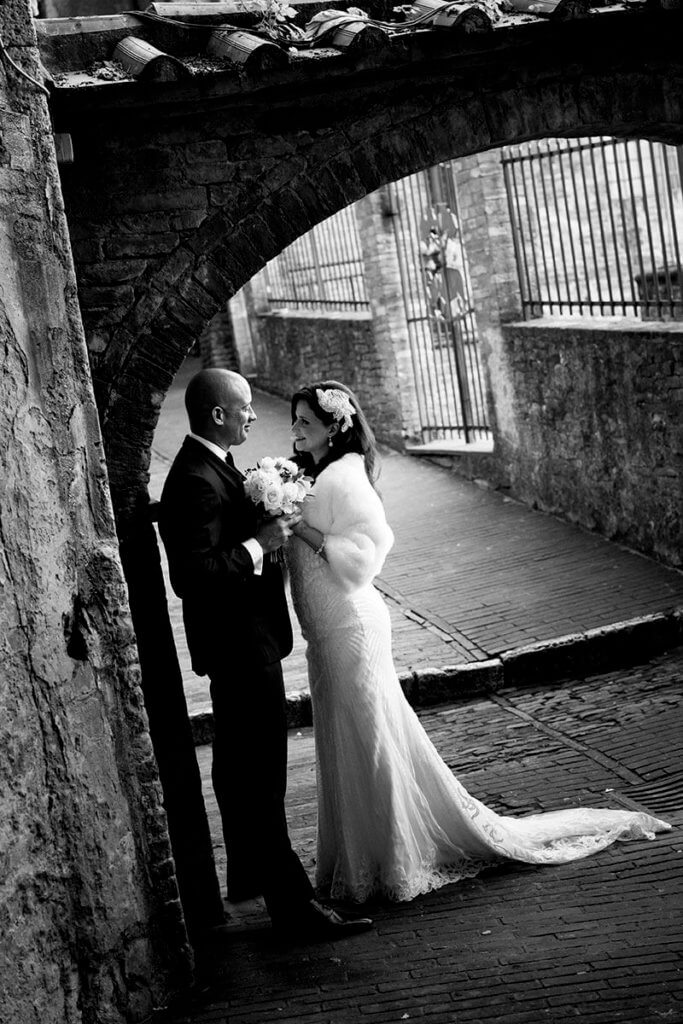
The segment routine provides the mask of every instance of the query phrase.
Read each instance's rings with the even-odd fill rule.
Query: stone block
[[[114,235],[127,234],[137,234],[163,235],[171,230],[170,217],[169,212],[154,212],[137,213],[133,216],[124,215],[116,220]]]
[[[80,279],[83,284],[102,285],[109,284],[114,285],[127,284],[139,278],[147,265],[147,260],[107,260],[91,264],[82,265],[80,269]]]
[[[227,268],[222,268],[212,259],[200,259],[194,270],[194,276],[201,286],[205,290],[219,302],[226,302],[234,294],[237,289],[232,283]],[[220,259],[220,251],[213,254]]]
[[[168,294],[163,305],[161,317],[157,317],[155,325],[170,332],[172,336],[182,337],[190,340],[197,337],[199,333],[198,328],[203,327],[205,320],[199,317],[196,310],[178,295]]]
[[[207,215],[205,210],[198,209],[196,210],[187,210],[172,214],[169,218],[169,227],[173,230],[183,233],[195,231],[201,224]]]
[[[109,285],[84,287],[80,289],[79,295],[82,306],[92,316],[107,310],[115,309],[119,312],[123,309],[129,308],[134,298],[134,289],[129,285]]]
[[[217,210],[210,207],[207,210],[207,215],[196,232],[187,240],[187,247],[199,256],[210,258],[215,249],[220,245],[225,251],[228,246],[228,240],[231,236],[235,226],[239,221],[240,196],[236,195],[232,197],[228,207]]]
[[[228,156],[226,144],[223,140],[217,139],[202,139],[196,142],[189,142],[184,148],[183,153],[188,168],[211,163],[216,164],[225,164]]]
[[[188,275],[194,264],[193,254],[181,245],[173,253],[161,266],[155,276],[155,282],[159,288],[165,289],[177,286],[178,282]]]
[[[133,308],[125,319],[124,325],[127,337],[131,338],[140,333],[146,326],[149,321],[156,313],[164,301],[164,293],[151,289],[138,298]]]
[[[503,685],[503,667],[499,659],[493,659],[476,663],[468,663],[440,668],[418,670],[414,675],[414,688],[410,702],[419,707],[429,707],[437,704],[454,702],[498,689]]]
[[[195,313],[196,323],[206,323],[217,311],[217,301],[201,285],[196,279],[187,277],[178,285],[178,294]]]
[[[347,152],[338,155],[330,163],[329,167],[338,184],[344,198],[342,206],[365,197],[367,189],[363,181],[357,172],[354,164]]]
[[[207,198],[206,189],[199,187],[191,187],[183,189],[172,189],[143,192],[133,192],[125,198],[125,209],[130,212],[137,211],[144,213],[175,212],[179,210],[200,210],[207,207]]]
[[[102,260],[103,240],[99,238],[90,236],[86,238],[79,238],[72,240],[72,251],[74,259],[80,269],[83,265],[96,264]]]
[[[662,653],[679,645],[683,639],[681,610],[671,613],[661,613],[558,638],[519,648],[501,655],[504,685],[516,687],[566,679],[579,679],[598,673],[608,667],[626,666],[641,663],[650,657]]]
[[[175,232],[165,232],[160,234],[125,234],[110,238],[104,244],[105,255],[115,260],[124,257],[138,258],[142,256],[147,256],[156,258],[172,251],[178,245],[179,237]]]

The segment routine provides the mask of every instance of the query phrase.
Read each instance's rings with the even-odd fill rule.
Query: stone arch
[[[605,134],[679,142],[683,134],[683,104],[679,70],[659,38],[635,37],[605,51],[597,35],[578,61],[565,34],[562,54],[512,45],[446,78],[441,69],[416,79],[383,79],[379,69],[351,89],[329,88],[325,94],[286,93],[270,103],[251,95],[249,105],[209,111],[165,109],[153,128],[148,111],[134,112],[133,124],[118,111],[107,123],[107,134],[81,141],[74,129],[76,151],[84,154],[63,177],[81,290],[81,304],[89,340],[114,502],[121,530],[142,500],[145,504],[148,454],[161,402],[188,349],[205,324],[266,262],[313,225],[386,183],[440,161],[534,138]],[[151,233],[146,245],[129,233],[131,222],[167,217],[168,230]],[[104,331],[98,303],[105,288],[120,293],[121,306],[110,311]],[[94,203],[102,209],[95,220],[91,215]]]

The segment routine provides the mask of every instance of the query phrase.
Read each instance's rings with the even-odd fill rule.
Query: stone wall
[[[515,494],[532,505],[564,515],[582,525],[675,566],[683,566],[683,328],[674,324],[615,323],[599,319],[588,321],[536,320],[504,326],[502,333],[513,430],[499,430],[495,451]]]
[[[379,439],[390,443],[400,436],[400,405],[397,401],[395,367],[388,369],[375,342],[371,315],[364,312],[312,312],[301,310],[257,314],[251,322],[256,371],[253,382],[263,390],[288,398],[303,383],[319,379],[337,379],[348,385],[357,395]]]
[[[0,969],[3,1024],[128,1024],[148,1018],[173,987],[189,981],[191,958],[180,908],[158,780],[141,697],[136,649],[118,553],[96,409],[91,384],[47,107],[39,87],[7,65],[0,81],[0,319],[4,355],[0,367],[0,655],[3,676],[0,691]],[[11,58],[35,79],[41,75],[28,2],[9,0],[0,10],[0,32]]]

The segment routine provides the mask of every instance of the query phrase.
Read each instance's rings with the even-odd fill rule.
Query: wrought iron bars
[[[269,308],[306,309],[324,311],[351,311],[369,308],[365,287],[361,246],[353,207],[348,207],[320,224],[298,239],[267,265],[264,272]]]
[[[620,141],[613,138],[574,139],[551,139],[503,149],[502,156],[524,314],[527,319],[544,315],[639,316],[645,319],[683,319],[683,284],[681,240],[683,236],[683,160],[681,150],[642,140]]]

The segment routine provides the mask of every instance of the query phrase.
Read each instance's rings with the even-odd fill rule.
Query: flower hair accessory
[[[352,418],[355,412],[354,408],[348,395],[343,391],[339,389],[327,389],[329,390],[316,389],[316,397],[321,408],[326,412],[330,413],[337,422],[341,421],[340,429],[343,433],[352,426]]]

